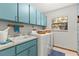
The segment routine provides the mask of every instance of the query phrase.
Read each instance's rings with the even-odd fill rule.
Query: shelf
[[[51,24],[52,28],[53,30],[54,28],[54,32],[55,31],[59,32],[57,31],[62,32],[67,32],[68,30],[68,17],[66,16],[62,16],[60,17],[56,17],[59,18],[52,21],[52,26]],[[59,30],[56,29],[60,28],[59,29]],[[63,19],[63,20],[62,21],[62,19]]]
[[[68,30],[52,30],[55,32],[68,32]]]
[[[68,22],[66,22],[62,23],[64,22],[60,23],[52,23],[55,24],[64,24]]]

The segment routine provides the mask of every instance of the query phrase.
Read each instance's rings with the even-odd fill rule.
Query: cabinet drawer
[[[18,56],[28,56],[28,50],[26,50],[22,52],[17,55]]]
[[[36,45],[30,48],[29,49],[29,56],[37,56],[37,49]]]
[[[15,56],[15,47],[11,47],[13,48],[10,48],[0,51],[0,56]]]
[[[29,41],[25,43],[23,43],[21,44],[16,46],[16,53],[18,53],[24,50],[25,50],[30,47],[36,44],[36,40],[35,39],[30,41]]]

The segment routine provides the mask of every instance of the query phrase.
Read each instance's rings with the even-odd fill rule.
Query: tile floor
[[[55,47],[54,46],[54,50],[55,50],[65,53],[66,56],[78,56],[77,53],[70,51],[62,49]]]

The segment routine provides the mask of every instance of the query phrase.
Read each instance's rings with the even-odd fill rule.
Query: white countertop
[[[0,45],[0,50],[1,50],[14,46],[18,44],[20,44],[27,41],[32,40],[38,38],[34,36],[30,36],[25,38],[21,39],[23,38],[19,39],[18,37],[18,39],[12,38],[9,39],[13,41],[11,42],[10,42],[6,44]]]
[[[40,36],[48,35],[52,33],[45,33],[47,34],[43,34],[33,35],[35,36],[29,35],[27,38],[27,34],[25,38],[20,37],[16,38],[8,38],[13,41],[6,44],[0,45],[0,50],[2,50],[16,45],[20,44],[24,42],[38,38],[40,38]]]

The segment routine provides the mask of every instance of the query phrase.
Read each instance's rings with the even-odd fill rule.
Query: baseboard
[[[58,46],[54,45],[54,47],[55,47],[66,50],[71,51],[77,53],[78,56],[78,52],[74,50],[66,48],[65,48]]]

